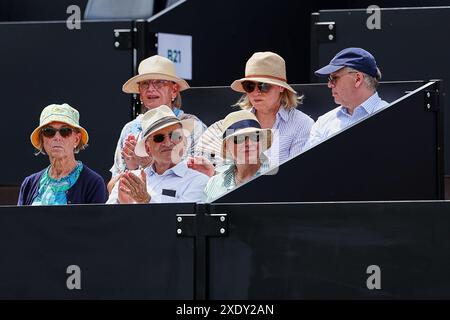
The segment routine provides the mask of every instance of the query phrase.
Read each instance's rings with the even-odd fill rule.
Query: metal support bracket
[[[130,29],[114,29],[114,37],[113,44],[116,49],[121,50],[127,50],[132,49],[132,30]]]
[[[436,90],[425,90],[424,93],[424,102],[425,110],[434,112],[439,111],[439,92]]]
[[[178,237],[192,237],[200,235],[207,237],[222,237],[227,236],[228,230],[228,219],[227,214],[207,214],[199,213],[198,215],[194,214],[176,214],[176,232]]]
[[[336,42],[336,23],[334,22],[315,22],[314,25],[316,36],[316,38],[318,43],[329,43]]]

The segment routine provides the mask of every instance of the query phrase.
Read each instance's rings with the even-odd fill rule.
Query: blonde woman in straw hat
[[[18,201],[18,205],[54,205],[96,203],[104,203],[107,198],[107,192],[103,178],[80,161],[75,160],[75,154],[86,147],[89,139],[87,131],[79,125],[79,112],[67,104],[53,104],[44,108],[40,117],[40,124],[32,133],[30,138],[32,144],[40,153],[49,155],[50,165],[45,169],[29,176],[22,182]]]
[[[218,198],[227,192],[256,176],[269,169],[269,163],[263,152],[269,149],[272,144],[272,131],[269,129],[262,129],[257,119],[254,114],[246,110],[241,111],[233,112],[226,116],[223,121],[222,148],[221,155],[223,159],[229,160],[233,163],[227,167],[229,168],[221,167],[222,170],[210,179],[204,191],[203,201],[210,202]]]
[[[299,153],[303,150],[308,139],[311,128],[314,123],[313,119],[302,112],[296,109],[302,97],[299,97],[296,92],[287,82],[285,63],[284,59],[276,53],[270,52],[255,52],[246,64],[245,73],[245,77],[235,81],[231,85],[232,89],[246,94],[235,104],[243,109],[248,110],[255,114],[262,128],[272,129],[274,137],[273,145],[268,155],[273,166],[283,162]]]
[[[107,203],[113,204],[184,202],[196,202],[201,200],[204,188],[208,180],[207,176],[188,167],[184,158],[186,146],[186,138],[193,129],[191,120],[180,120],[175,116],[170,107],[164,105],[157,108],[152,109],[145,113],[141,120],[143,129],[135,148],[136,156],[145,157],[151,154],[153,159],[152,165],[140,170],[129,171],[122,173],[113,188]]]
[[[181,97],[180,92],[189,88],[187,82],[176,75],[174,63],[168,59],[158,55],[154,55],[142,61],[139,65],[138,70],[138,74],[130,79],[124,84],[122,89],[125,93],[138,94],[142,105],[143,113],[163,105],[169,106],[177,118],[181,120],[188,120],[193,122],[194,130],[189,138],[191,146],[188,152],[193,153],[194,147],[196,142],[206,127],[196,116],[185,113],[181,108]],[[112,174],[112,178],[108,186],[109,191],[114,184],[119,174],[127,170],[132,170],[148,166],[151,162],[151,156],[141,157],[137,156],[134,151],[137,142],[138,136],[142,130],[141,122],[142,114],[126,124],[122,130],[116,149],[114,160],[114,164],[110,170]]]

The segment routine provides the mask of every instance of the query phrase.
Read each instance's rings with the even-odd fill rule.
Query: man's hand
[[[135,135],[129,135],[124,142],[124,145],[121,154],[125,162],[127,169],[132,170],[138,169],[139,166],[146,167],[152,164],[152,156],[144,157],[140,157],[136,155],[134,151],[136,146],[137,141]]]
[[[146,175],[143,169],[140,172],[140,178],[131,172],[127,172],[123,173],[120,179],[119,183],[118,198],[120,203],[149,203],[151,198],[151,197],[147,191],[146,180]]]
[[[201,156],[197,156],[193,157],[189,157],[187,160],[187,167],[200,172],[210,177],[212,177],[213,176],[215,172],[215,168],[211,162],[207,159]]]

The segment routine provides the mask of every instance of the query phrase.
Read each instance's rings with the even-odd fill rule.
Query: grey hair
[[[377,66],[377,73],[375,77],[369,75],[365,73],[358,70],[354,69],[350,67],[346,67],[346,70],[349,71],[355,72],[359,72],[363,73],[364,77],[364,81],[367,88],[373,91],[377,91],[376,90],[382,77],[382,75],[380,70]]]

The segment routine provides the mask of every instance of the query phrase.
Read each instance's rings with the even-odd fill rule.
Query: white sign
[[[158,33],[158,54],[167,58],[171,60],[175,64],[176,68],[176,72],[179,77],[188,80],[192,80],[192,36],[180,35],[174,34]]]

